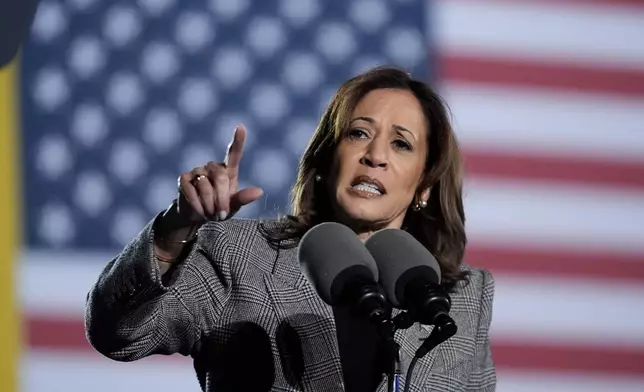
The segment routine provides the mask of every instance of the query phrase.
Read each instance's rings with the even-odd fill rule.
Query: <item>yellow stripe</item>
[[[17,263],[18,249],[21,243],[21,207],[19,195],[22,185],[18,170],[19,149],[18,124],[17,65],[19,61],[13,61],[10,65],[0,69],[0,179],[1,183],[0,188],[0,391],[12,392],[18,390],[18,366],[20,354],[20,332],[15,291],[17,287],[15,283],[16,273],[13,267]]]

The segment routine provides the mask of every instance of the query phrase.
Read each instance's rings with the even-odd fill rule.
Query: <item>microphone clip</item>
[[[421,358],[434,348],[454,335],[457,331],[457,326],[453,319],[448,315],[451,308],[451,299],[448,292],[442,286],[423,284],[411,284],[410,288],[413,292],[412,298],[419,298],[422,300],[414,302],[413,306],[408,306],[409,310],[399,313],[392,321],[396,329],[408,329],[416,322],[434,327],[429,335],[423,342],[416,352],[416,357]]]
[[[426,325],[435,325],[440,322],[440,318],[449,317],[449,312],[451,308],[451,299],[448,292],[442,286],[429,284],[419,279],[409,283],[404,297],[408,300],[407,307],[411,317],[414,321]]]

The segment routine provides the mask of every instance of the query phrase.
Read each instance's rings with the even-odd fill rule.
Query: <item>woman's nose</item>
[[[387,153],[386,148],[383,148],[377,141],[373,141],[369,146],[367,150],[361,159],[361,163],[374,168],[379,167],[386,167],[388,163]]]

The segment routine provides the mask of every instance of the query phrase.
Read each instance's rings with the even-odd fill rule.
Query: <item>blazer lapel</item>
[[[337,340],[335,323],[332,308],[322,301],[299,269],[296,249],[281,249],[278,254],[272,276],[266,276],[266,286],[280,322],[276,332],[276,342],[279,353],[282,371],[289,385],[305,391],[344,391],[342,368]]]

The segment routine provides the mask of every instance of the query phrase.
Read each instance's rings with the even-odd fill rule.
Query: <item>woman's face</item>
[[[349,129],[345,131],[340,140],[331,172],[329,184],[336,213],[340,221],[356,228],[374,228],[395,227],[400,228],[408,208],[415,200],[419,183],[423,175],[427,151],[427,121],[418,100],[410,91],[391,89],[378,89],[370,92],[361,100],[351,115]],[[429,191],[425,191],[421,195],[426,201]]]

